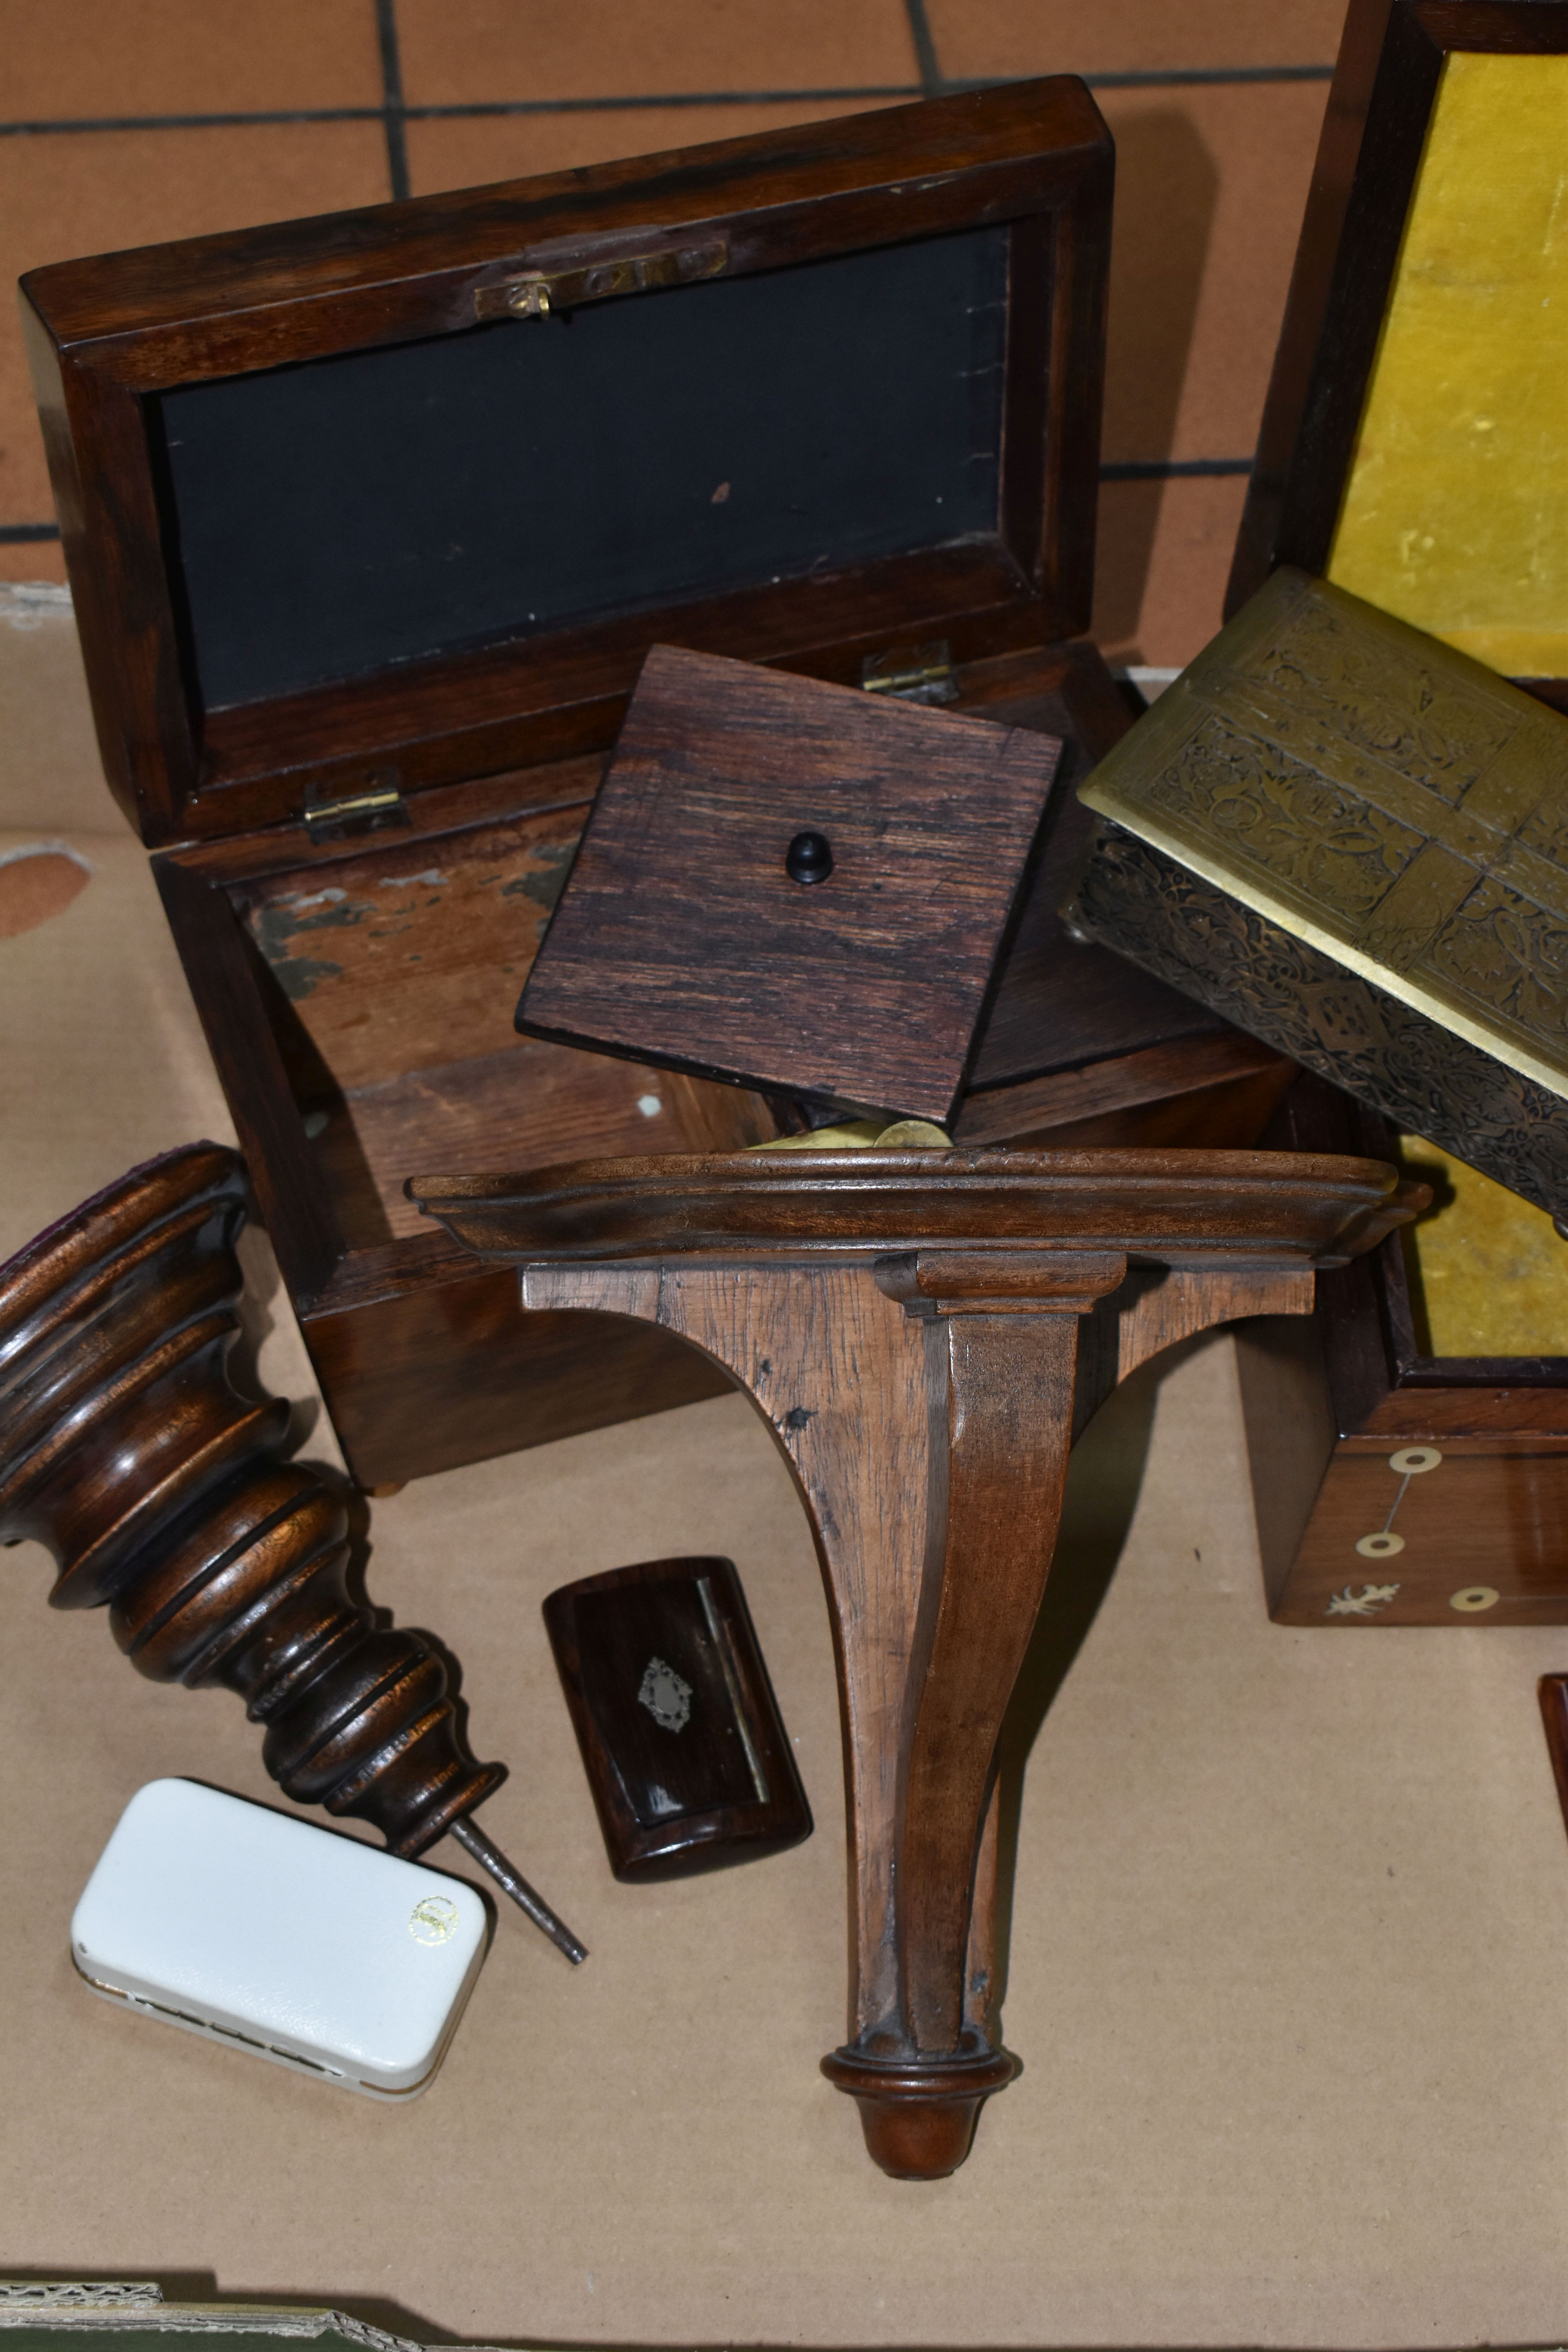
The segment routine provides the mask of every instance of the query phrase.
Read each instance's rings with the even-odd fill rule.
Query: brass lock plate
[[[550,268],[539,268],[475,289],[475,309],[478,319],[541,318],[589,302],[697,282],[723,274],[729,259],[727,240],[717,238],[688,246],[671,247],[637,255],[607,257]]]

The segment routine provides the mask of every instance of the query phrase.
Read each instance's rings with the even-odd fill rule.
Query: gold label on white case
[[[410,1916],[409,1931],[416,1942],[428,1947],[437,1946],[450,1939],[458,1926],[459,1916],[457,1906],[448,1898],[437,1895],[425,1897],[416,1905]]]

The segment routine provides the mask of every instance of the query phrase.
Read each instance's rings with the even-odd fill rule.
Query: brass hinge
[[[475,290],[475,309],[478,319],[541,318],[587,302],[712,278],[725,270],[729,257],[726,239],[719,238],[700,245],[616,257],[554,269],[538,269]]]
[[[879,656],[868,656],[862,664],[860,685],[866,691],[926,704],[949,705],[959,698],[948,642],[936,641],[918,647],[895,648]]]
[[[307,792],[302,818],[312,844],[342,838],[352,834],[410,824],[410,818],[395,771],[372,774],[360,791],[331,799],[320,798],[313,787]]]

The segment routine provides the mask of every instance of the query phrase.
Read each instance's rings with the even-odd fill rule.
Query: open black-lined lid
[[[405,793],[608,743],[647,644],[657,639],[847,678],[894,645],[946,636],[957,660],[1068,635],[1087,624],[1091,583],[1110,170],[1110,141],[1083,85],[1066,77],[567,174],[58,266],[26,279],[44,422],[100,737],[112,786],[150,843],[297,819],[309,801],[394,782]]]

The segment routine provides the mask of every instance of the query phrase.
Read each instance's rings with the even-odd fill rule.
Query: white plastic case
[[[73,1962],[92,1990],[153,2016],[373,2096],[408,2098],[434,2076],[483,1961],[489,1923],[484,1903],[466,1883],[188,1780],[167,1779],[147,1783],[127,1805],[79,1902],[71,1927]]]

